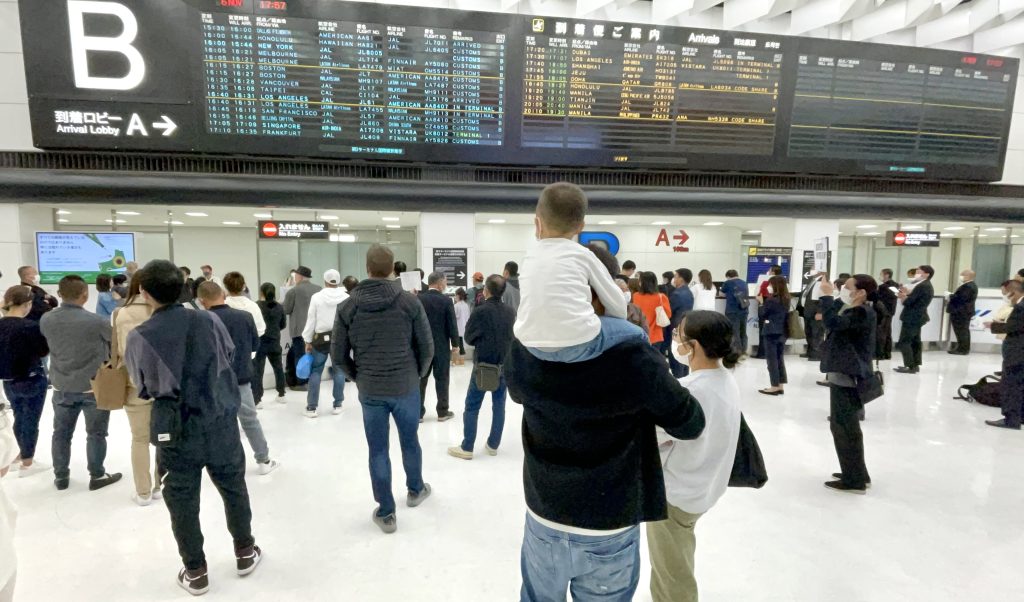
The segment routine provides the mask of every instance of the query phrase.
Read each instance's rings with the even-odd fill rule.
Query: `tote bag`
[[[760,489],[765,485],[768,479],[768,475],[762,454],[756,439],[753,433],[745,421],[745,417],[741,413],[741,421],[737,449],[733,467],[728,486]]]
[[[96,400],[97,409],[110,411],[122,409],[125,405],[129,397],[130,382],[126,367],[121,365],[119,343],[117,333],[116,321],[120,308],[114,312],[112,320],[113,326],[111,334],[111,354],[109,359],[103,362],[93,379],[91,379],[92,390]]]
[[[664,295],[659,294],[659,305],[656,306],[655,311],[655,315],[656,319],[655,322],[658,327],[664,328],[671,325],[671,320],[668,315],[663,306],[660,304],[662,299],[664,299]]]

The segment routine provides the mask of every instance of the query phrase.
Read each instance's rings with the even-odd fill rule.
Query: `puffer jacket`
[[[334,327],[331,356],[358,385],[361,396],[376,397],[399,397],[418,387],[420,378],[425,377],[431,365],[434,353],[431,331],[423,306],[412,293],[402,291],[399,282],[388,279],[369,279],[360,283],[347,301],[339,306]]]

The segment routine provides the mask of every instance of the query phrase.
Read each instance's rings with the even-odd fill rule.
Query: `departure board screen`
[[[1018,59],[939,50],[660,25],[412,7],[334,0],[96,0],[89,2],[24,2],[19,6],[34,144],[43,149],[127,150],[452,164],[590,167],[761,173],[827,174],[985,181],[1001,180],[1019,67]]]
[[[783,40],[779,37],[743,34],[730,34],[651,26],[636,26],[537,18],[530,21],[531,32],[525,36],[522,143],[525,148],[578,149],[615,152],[613,160],[618,163],[685,165],[689,154],[751,155],[770,156],[774,153],[783,63]]]

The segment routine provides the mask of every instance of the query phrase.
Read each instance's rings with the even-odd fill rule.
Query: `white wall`
[[[207,264],[212,266],[216,275],[221,277],[231,271],[240,271],[250,283],[258,281],[257,258],[257,242],[255,229],[243,228],[199,228],[179,227],[174,229],[174,262],[180,266],[188,266],[192,271],[194,277],[200,275],[200,265]]]
[[[701,269],[709,269],[716,280],[721,280],[728,269],[745,270],[745,260],[741,251],[741,231],[736,228],[721,227],[683,226],[691,238],[686,245],[691,251],[685,253],[675,252],[671,247],[655,246],[662,227],[650,226],[588,226],[587,231],[607,231],[617,235],[621,245],[617,258],[620,263],[632,259],[640,270],[660,273],[681,268],[689,268],[696,273]],[[506,262],[511,260],[521,264],[526,251],[535,241],[534,225],[506,225],[478,224],[476,232],[477,247],[476,258],[477,269],[485,274],[501,273]],[[670,237],[681,228],[677,227],[665,227]]]

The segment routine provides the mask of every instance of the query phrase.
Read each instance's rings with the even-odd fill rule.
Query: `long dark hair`
[[[639,281],[641,294],[659,294],[658,285],[658,280],[656,274],[652,272],[646,271],[640,273]]]
[[[276,302],[276,289],[275,285],[269,282],[265,282],[260,287],[260,295],[264,298],[268,305],[273,306]]]
[[[686,338],[699,342],[706,356],[710,359],[721,359],[725,367],[730,369],[736,366],[741,354],[733,347],[733,328],[729,320],[722,314],[712,311],[690,311],[685,317],[683,323],[683,332]]]
[[[770,278],[769,282],[774,291],[773,296],[779,300],[784,305],[790,305],[791,297],[785,277],[778,275]]]
[[[715,288],[711,272],[706,269],[704,269],[699,272],[698,277],[701,284],[705,290],[714,290]]]

